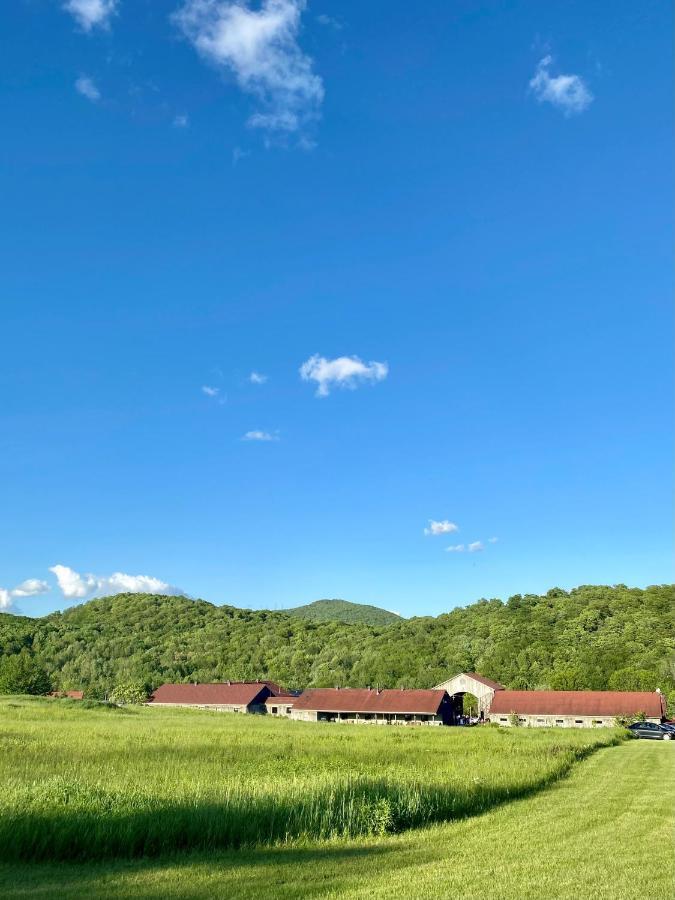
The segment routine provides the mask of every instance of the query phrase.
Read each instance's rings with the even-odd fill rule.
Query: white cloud
[[[101,97],[100,92],[93,79],[84,75],[80,75],[75,82],[75,88],[77,92],[92,102],[97,102]]]
[[[488,538],[488,543],[493,544],[497,543],[499,539],[497,538],[499,537],[492,537]]]
[[[65,599],[83,599],[87,597],[102,596],[123,592],[136,592],[180,595],[184,593],[179,589],[152,576],[140,575],[133,576],[120,572],[116,572],[109,576],[99,576],[91,574],[81,575],[69,567],[58,564],[49,569],[55,576]]]
[[[476,541],[469,544],[468,545],[467,549],[469,553],[479,552],[484,550],[484,544],[480,541]]]
[[[456,545],[451,545],[446,548],[446,552],[464,552],[466,548],[464,544],[458,544]]]
[[[253,430],[247,432],[243,435],[242,440],[249,441],[261,441],[266,442],[279,440],[278,434],[259,430]]]
[[[0,611],[9,611],[11,608],[13,603],[10,591],[0,588]]]
[[[447,520],[435,521],[437,520],[429,520],[429,526],[424,529],[424,535],[440,535],[456,532],[460,529],[456,524]]]
[[[189,127],[189,117],[184,114],[180,114],[175,116],[172,123],[173,127],[181,129]]]
[[[249,381],[254,384],[261,385],[267,382],[269,376],[254,371],[250,372]]]
[[[314,355],[300,366],[300,374],[303,380],[312,380],[318,384],[316,395],[322,397],[328,395],[332,386],[354,389],[359,383],[380,381],[386,378],[389,370],[387,363],[371,361],[367,365],[357,357],[341,357],[331,360],[318,355]]]
[[[203,58],[232,72],[242,90],[256,98],[262,108],[249,119],[249,125],[274,131],[295,132],[308,122],[317,118],[324,94],[322,79],[313,72],[313,60],[302,52],[297,42],[301,16],[307,0],[264,0],[258,9],[250,9],[244,0],[187,0],[172,19]]]
[[[67,0],[63,8],[72,15],[83,30],[88,32],[96,27],[105,28],[109,26],[110,20],[116,10],[118,0]]]
[[[220,394],[220,388],[211,386],[205,385],[201,387],[201,391],[207,396],[215,398]]]
[[[528,84],[539,103],[547,102],[562,110],[566,116],[583,112],[590,105],[594,98],[583,79],[577,75],[560,75],[552,77],[550,73],[550,68],[553,62],[552,56],[548,55],[540,60],[535,74]]]
[[[42,580],[36,579],[27,579],[13,589],[10,594],[14,597],[29,597],[47,593],[51,590],[48,583]]]

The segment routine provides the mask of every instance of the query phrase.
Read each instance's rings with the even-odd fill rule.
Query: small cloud
[[[279,439],[278,433],[272,433],[260,430],[253,430],[247,432],[243,435],[242,440],[247,441],[258,441],[263,442],[278,441]]]
[[[13,604],[13,599],[9,590],[0,588],[0,611],[6,612],[11,611]]]
[[[302,51],[297,41],[302,13],[307,0],[263,0],[258,9],[250,9],[242,0],[185,0],[182,7],[172,17],[173,21],[191,43],[199,55],[209,62],[232,72],[242,90],[257,100],[261,110],[251,116],[248,123],[251,127],[286,133],[298,132],[308,123],[317,119],[324,94],[322,79],[313,72],[313,60]]]
[[[75,90],[81,95],[92,102],[97,102],[101,97],[100,92],[93,79],[84,75],[80,75],[75,82]]]
[[[81,575],[69,567],[58,564],[48,569],[55,575],[60,589],[65,599],[74,600],[119,593],[139,593],[183,595],[183,591],[155,577],[144,575],[133,576],[120,572],[116,572],[109,576],[100,576],[91,574]]]
[[[206,385],[201,386],[201,391],[206,395],[213,398],[217,397],[220,393],[220,388]]]
[[[78,24],[86,33],[97,27],[105,29],[109,27],[110,21],[116,10],[118,0],[67,0],[62,8],[74,17]]]
[[[479,552],[483,551],[485,549],[484,544],[480,541],[476,541],[469,544],[467,548],[468,552],[472,553]]]
[[[254,384],[259,385],[265,384],[268,380],[268,376],[254,371],[249,374],[249,381]]]
[[[387,377],[389,369],[387,362],[378,362],[372,361],[366,364],[357,357],[341,357],[331,360],[318,355],[314,355],[301,365],[299,372],[302,379],[308,381],[315,381],[318,385],[316,396],[323,397],[328,395],[332,386],[354,389],[361,383],[369,382],[373,383],[383,380]]]
[[[338,20],[329,16],[325,14],[321,14],[316,17],[316,21],[321,25],[327,27],[331,27],[336,30],[341,30],[343,26]]]
[[[424,530],[424,534],[433,536],[447,534],[456,532],[460,529],[456,524],[447,520],[435,521],[437,520],[429,520],[429,525]]]
[[[459,553],[464,552],[466,548],[464,544],[458,544],[456,545],[451,545],[446,548],[446,552],[450,552]]]
[[[35,579],[27,579],[16,587],[11,592],[11,596],[16,597],[29,597],[44,594],[49,592],[50,588],[49,584],[43,580]]]
[[[583,79],[577,75],[565,75],[551,76],[550,69],[554,59],[551,55],[547,55],[540,60],[534,75],[528,85],[539,103],[547,102],[559,109],[567,116],[583,112],[592,102],[594,98]]]
[[[189,117],[184,114],[179,114],[174,117],[172,124],[174,128],[183,129],[189,127]]]
[[[499,537],[492,537],[488,538],[488,543],[493,544],[497,543],[499,539],[497,538]]]

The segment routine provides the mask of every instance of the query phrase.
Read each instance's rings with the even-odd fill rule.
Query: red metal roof
[[[149,702],[159,704],[164,703],[194,705],[234,705],[247,706],[255,702],[261,703],[271,694],[281,690],[274,682],[242,682],[199,684],[164,684],[155,690]]]
[[[380,690],[339,688],[337,689],[310,689],[303,692],[295,701],[294,710],[311,710],[333,712],[436,714],[446,696],[445,690],[400,690],[388,689]]]
[[[84,692],[80,690],[72,690],[70,691],[53,691],[48,694],[48,696],[59,698],[68,698],[76,700],[84,700]]]
[[[279,694],[267,698],[265,702],[267,706],[268,705],[293,705],[298,698],[296,695],[291,695]]]
[[[477,681],[496,691],[504,690],[503,686],[495,681],[478,674],[471,672],[465,672],[464,675]]]
[[[654,692],[569,691],[519,691],[503,690],[495,693],[490,709],[490,714],[508,714],[513,712],[520,714],[599,716],[628,716],[643,713],[649,717],[660,717],[665,714],[665,701],[661,694]]]

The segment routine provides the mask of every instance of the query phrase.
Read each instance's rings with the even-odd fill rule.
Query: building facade
[[[222,683],[200,684],[165,684],[156,689],[147,704],[152,707],[191,707],[224,712],[262,714],[266,713],[266,700],[270,697],[286,693],[275,683],[267,681],[247,682],[227,682]]]
[[[445,690],[389,690],[369,689],[337,688],[332,689],[310,689],[303,692],[295,701],[290,716],[293,720],[331,722],[354,724],[403,725],[438,725],[451,724],[451,702]]]
[[[665,698],[658,692],[565,691],[515,691],[503,690],[495,693],[489,712],[490,722],[503,726],[519,725],[529,727],[573,727],[578,728],[615,726],[618,720],[644,716],[646,721],[660,723],[666,716]]]
[[[453,722],[459,721],[463,713],[463,703],[465,694],[473,695],[476,699],[477,703],[476,715],[483,721],[487,717],[496,692],[505,690],[502,685],[481,675],[471,672],[462,672],[436,686],[435,689],[446,690],[452,701],[452,710]]]

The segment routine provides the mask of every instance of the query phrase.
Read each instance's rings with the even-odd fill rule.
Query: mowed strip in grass
[[[622,740],[618,730],[443,729],[310,724],[187,710],[91,708],[77,702],[21,699],[0,703],[0,859],[71,860],[159,855],[188,850],[205,850],[384,834],[472,815],[543,788],[568,772],[573,763],[599,747]]]
[[[461,898],[465,900],[639,900],[673,897],[673,830],[675,826],[675,746],[662,742],[633,741],[599,752],[575,767],[569,777],[534,795],[457,822],[410,831],[403,835],[176,857],[166,860],[113,861],[83,864],[0,865],[0,895],[7,898],[91,898],[169,900],[227,897],[249,900],[305,898]]]

